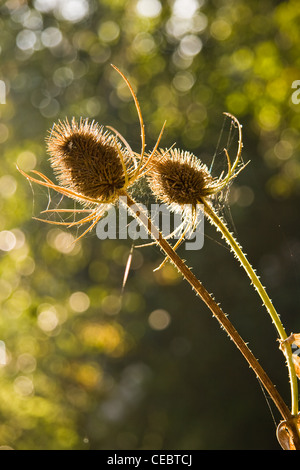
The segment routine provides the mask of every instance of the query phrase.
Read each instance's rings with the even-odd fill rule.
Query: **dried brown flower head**
[[[213,178],[206,165],[201,162],[196,156],[189,152],[177,149],[163,150],[157,151],[151,163],[151,171],[148,176],[149,185],[155,196],[163,202],[169,204],[171,209],[178,211],[182,211],[187,204],[194,208],[198,204],[210,203],[214,196],[225,188],[233,178],[234,179],[244,166],[237,168],[241,158],[242,141],[241,136],[241,127],[234,116],[228,115],[231,119],[233,124],[238,127],[239,133],[239,143],[238,152],[232,165],[226,148],[224,150],[227,158],[228,170],[226,175],[221,174],[219,178]]]
[[[106,130],[98,124],[87,119],[80,119],[79,124],[73,117],[71,124],[67,119],[54,125],[47,139],[47,149],[50,154],[50,160],[57,177],[59,184],[55,184],[43,174],[35,170],[31,170],[39,179],[27,174],[19,168],[19,170],[28,180],[56,191],[85,205],[86,209],[46,209],[43,213],[71,213],[75,214],[89,213],[78,221],[67,222],[43,220],[48,223],[64,225],[69,227],[91,222],[90,226],[81,234],[80,238],[93,228],[112,204],[116,203],[120,196],[126,196],[128,189],[149,171],[151,162],[155,154],[164,129],[164,124],[151,154],[145,154],[145,135],[143,119],[138,101],[131,84],[118,68],[113,65],[111,66],[120,74],[130,91],[135,104],[139,120],[141,135],[141,149],[140,153],[133,152],[130,146],[124,137],[114,129],[110,127]]]
[[[230,117],[232,125],[238,128],[239,136],[239,141],[237,153],[233,165],[226,149],[224,149],[227,160],[228,170],[226,175],[222,174],[217,178],[212,177],[206,165],[201,162],[196,156],[189,152],[176,149],[162,150],[156,151],[151,163],[151,170],[148,174],[148,180],[150,188],[157,199],[164,203],[168,204],[170,210],[174,212],[180,213],[183,221],[181,225],[174,230],[169,236],[169,238],[181,232],[180,238],[173,247],[175,250],[183,240],[186,235],[190,235],[195,229],[201,218],[202,209],[207,216],[208,212],[213,204],[215,196],[223,190],[237,175],[244,167],[244,165],[239,165],[241,159],[242,141],[241,126],[234,116],[224,113]],[[165,261],[158,268],[162,267]]]
[[[202,202],[203,198],[210,195],[210,185],[214,181],[208,170],[207,166],[201,163],[193,154],[176,149],[165,152],[161,151],[157,153],[152,164],[152,169],[149,175],[150,188],[155,195],[163,202],[170,205],[179,205],[180,207],[186,204],[191,204],[193,207]]]
[[[47,149],[51,156],[50,161],[58,179],[61,185],[72,190],[85,197],[96,199],[100,202],[109,203],[119,196],[119,191],[125,187],[125,166],[129,172],[135,169],[133,161],[114,136],[96,123],[83,120],[78,123],[73,118],[71,125],[68,120],[55,124],[47,140]]]

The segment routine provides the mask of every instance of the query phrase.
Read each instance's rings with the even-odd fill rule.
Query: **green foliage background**
[[[163,256],[155,246],[134,251],[131,273],[121,296],[123,273],[131,246],[131,240],[99,240],[94,232],[69,247],[78,233],[32,220],[49,204],[64,204],[53,194],[31,185],[16,171],[16,164],[26,171],[36,168],[53,178],[45,150],[44,139],[54,122],[66,116],[88,117],[119,130],[137,152],[140,146],[138,119],[129,92],[109,63],[119,66],[136,89],[145,120],[148,149],[154,144],[164,120],[168,123],[161,143],[165,148],[173,144],[193,152],[209,164],[216,149],[224,121],[223,111],[234,113],[243,125],[244,160],[252,160],[230,189],[231,212],[238,237],[278,309],[288,333],[300,331],[299,306],[300,295],[299,182],[300,169],[299,150],[300,105],[291,101],[293,80],[300,79],[300,12],[297,0],[282,1],[200,0],[93,0],[41,1],[7,0],[0,4],[0,78],[6,85],[6,103],[0,105],[1,168],[0,173],[0,271],[0,338],[5,344],[8,362],[0,368],[0,446],[7,449],[278,449],[273,418],[255,376],[207,309],[170,265],[153,274]],[[255,292],[231,254],[220,243],[219,237],[207,223],[205,244],[201,251],[180,251],[197,276],[220,303],[278,387],[289,405],[288,373],[276,341],[275,331]],[[153,311],[168,323],[159,331],[151,320]],[[149,197],[144,187],[136,195],[142,203]],[[223,157],[218,152],[215,169],[224,167]],[[271,403],[276,423],[280,419]]]

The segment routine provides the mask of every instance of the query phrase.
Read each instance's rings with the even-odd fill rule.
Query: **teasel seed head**
[[[48,208],[41,213],[49,215],[66,213],[66,220],[69,213],[73,213],[75,220],[71,222],[68,220],[62,221],[39,219],[48,223],[72,227],[92,222],[89,227],[76,240],[82,237],[94,227],[110,207],[118,202],[120,197],[128,196],[128,190],[140,179],[148,173],[151,162],[155,155],[165,127],[164,123],[153,150],[150,154],[145,154],[145,134],[144,123],[140,106],[136,95],[129,81],[125,76],[113,63],[112,66],[119,74],[125,82],[133,98],[139,120],[141,141],[141,148],[140,153],[134,152],[125,138],[115,129],[109,126],[105,129],[95,122],[80,118],[79,124],[73,117],[71,123],[67,120],[55,123],[47,139],[47,149],[50,155],[50,160],[59,184],[52,181],[44,174],[36,170],[31,171],[35,176],[28,174],[18,167],[19,172],[30,181],[47,188],[87,206],[83,209],[55,208]],[[88,214],[77,220],[77,215],[84,213]]]
[[[124,163],[128,161],[129,157],[126,150],[123,149],[116,137],[93,121],[89,122],[89,119],[81,119],[78,124],[73,117],[73,119],[70,124],[68,120],[60,121],[54,125],[47,139],[47,149],[50,155],[50,161],[59,182],[63,186],[85,197],[99,200],[99,202],[110,202],[117,198],[119,190],[124,187],[125,182]]]
[[[236,155],[232,163],[226,147],[224,151],[227,161],[228,170],[226,174],[222,173],[219,177],[212,177],[206,165],[201,162],[195,155],[189,152],[176,149],[160,150],[156,152],[151,164],[151,170],[148,174],[148,178],[151,189],[155,196],[163,202],[169,204],[170,209],[177,212],[186,212],[184,206],[188,205],[192,207],[191,214],[195,213],[196,206],[202,204],[206,207],[212,206],[214,201],[218,196],[245,167],[241,157],[242,147],[242,129],[238,120],[232,115],[228,113],[223,113],[231,119],[231,125],[238,130],[238,146]]]
[[[151,190],[157,198],[175,209],[183,208],[184,205],[189,204],[194,207],[198,204],[202,203],[204,198],[207,198],[211,193],[211,186],[214,180],[210,174],[206,165],[200,162],[196,156],[189,152],[176,149],[172,149],[168,151],[159,150],[152,162],[152,167],[148,177]]]

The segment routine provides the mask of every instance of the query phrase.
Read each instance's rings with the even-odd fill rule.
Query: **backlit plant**
[[[92,229],[99,221],[110,207],[118,202],[120,198],[126,203],[128,210],[147,231],[164,253],[167,260],[171,261],[209,308],[243,355],[277,407],[283,419],[279,424],[277,431],[278,440],[284,449],[300,449],[300,422],[298,406],[298,388],[297,379],[298,357],[292,354],[291,343],[299,344],[299,335],[287,336],[278,314],[254,270],[247,259],[242,249],[228,229],[215,207],[218,195],[223,191],[245,166],[241,160],[242,146],[242,132],[240,123],[234,116],[227,114],[233,126],[238,129],[239,141],[237,153],[232,162],[226,148],[227,172],[216,178],[212,176],[207,167],[194,155],[189,152],[178,149],[158,149],[164,126],[153,149],[149,154],[145,152],[145,135],[143,119],[137,98],[128,80],[117,68],[113,66],[125,81],[134,99],[140,124],[141,136],[141,149],[139,153],[133,151],[124,137],[112,128],[105,129],[93,121],[82,119],[77,124],[76,119],[61,121],[54,125],[47,139],[47,148],[50,155],[50,161],[59,183],[55,184],[48,177],[37,171],[33,171],[34,176],[21,172],[28,180],[54,190],[82,204],[83,209],[46,209],[43,213],[58,213],[87,214],[74,222],[45,220],[49,223],[64,225],[68,227],[91,223],[79,238]],[[222,235],[246,272],[261,298],[277,330],[281,348],[286,358],[291,388],[291,411],[268,376],[221,308],[188,267],[176,251],[188,231],[195,229],[198,223],[197,208],[200,204],[208,219]],[[168,205],[171,210],[181,213],[183,217],[182,234],[173,247],[141,209],[137,210],[138,205],[130,194],[130,189],[145,175],[155,197]]]

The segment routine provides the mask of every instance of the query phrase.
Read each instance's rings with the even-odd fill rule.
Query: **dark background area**
[[[0,270],[0,338],[5,344],[8,362],[0,368],[0,444],[2,448],[37,449],[279,449],[275,432],[280,416],[263,392],[252,371],[206,307],[170,264],[153,273],[164,257],[155,246],[134,251],[133,262],[123,296],[121,290],[126,262],[131,248],[131,240],[98,240],[95,231],[71,245],[80,232],[32,220],[46,207],[66,207],[67,201],[43,188],[31,185],[17,171],[16,164],[26,171],[36,169],[53,178],[45,147],[45,138],[53,123],[68,116],[87,117],[116,128],[138,153],[140,146],[140,128],[130,93],[110,64],[118,65],[136,90],[145,121],[147,149],[152,149],[165,119],[168,123],[161,144],[164,148],[173,145],[193,152],[209,165],[217,149],[213,170],[218,175],[227,165],[217,141],[228,138],[223,112],[233,113],[243,125],[243,161],[252,160],[233,183],[228,199],[237,236],[278,311],[288,334],[300,331],[299,146],[300,105],[292,102],[292,83],[299,79],[300,10],[297,0],[278,2],[271,1],[133,0],[98,0],[35,1],[9,0],[0,4],[0,79],[5,83],[5,104],[2,96],[0,107],[1,168],[0,173]],[[205,222],[205,244],[200,251],[178,250],[208,291],[212,292],[290,406],[288,375],[273,324],[242,269],[209,223]],[[144,186],[135,189],[135,197],[147,205],[149,194]],[[229,154],[235,155],[234,141]]]

